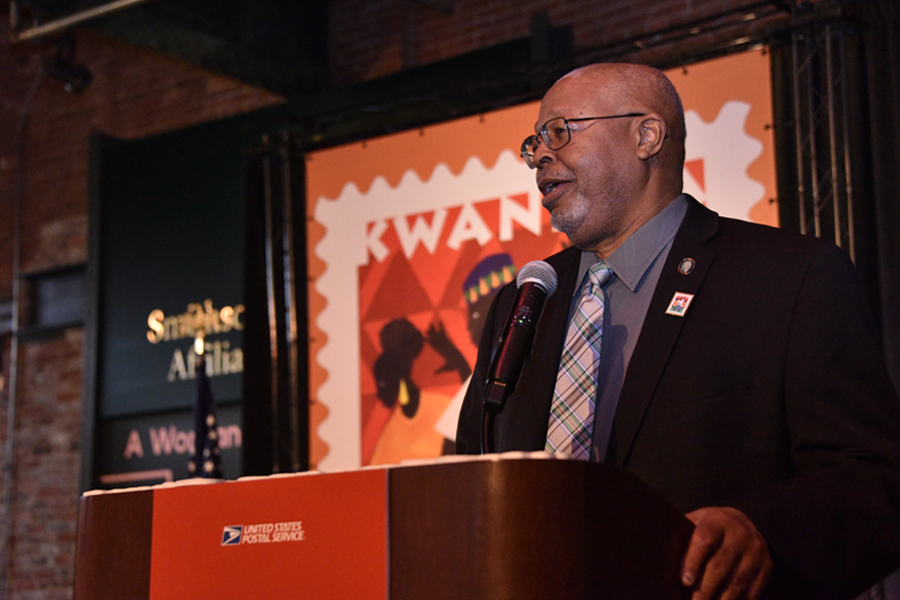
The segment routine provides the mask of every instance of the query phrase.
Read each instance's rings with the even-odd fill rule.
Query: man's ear
[[[657,155],[662,149],[664,140],[667,136],[667,128],[665,122],[658,116],[654,114],[649,114],[641,120],[639,127],[640,140],[637,149],[638,157],[643,160],[649,159]]]

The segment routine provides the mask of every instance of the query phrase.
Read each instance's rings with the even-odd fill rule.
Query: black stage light
[[[75,39],[71,36],[66,36],[55,40],[54,45],[56,50],[54,55],[46,60],[45,65],[47,74],[63,83],[67,92],[79,93],[88,87],[92,79],[92,73],[82,65],[75,64]]]

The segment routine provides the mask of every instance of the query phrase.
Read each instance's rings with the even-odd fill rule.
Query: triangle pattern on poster
[[[704,168],[704,160],[701,158],[693,160],[686,161],[683,168],[690,174],[703,192],[706,192],[706,186]]]
[[[390,320],[397,316],[432,310],[433,303],[406,259],[402,254],[397,254],[390,260],[379,281],[366,281],[367,286],[375,286],[371,300],[366,307],[365,301],[362,297],[360,311],[363,321],[379,320],[381,319]]]

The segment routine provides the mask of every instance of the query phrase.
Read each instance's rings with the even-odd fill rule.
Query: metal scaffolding
[[[855,260],[854,203],[849,145],[850,126],[848,104],[849,93],[847,71],[848,57],[847,38],[853,34],[850,24],[839,19],[814,20],[792,33],[793,108],[800,223],[801,232],[819,237],[831,237]]]

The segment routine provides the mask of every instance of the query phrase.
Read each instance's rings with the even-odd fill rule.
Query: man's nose
[[[533,163],[536,168],[541,168],[546,165],[551,164],[556,161],[556,152],[548,148],[546,143],[540,143],[533,153]]]

